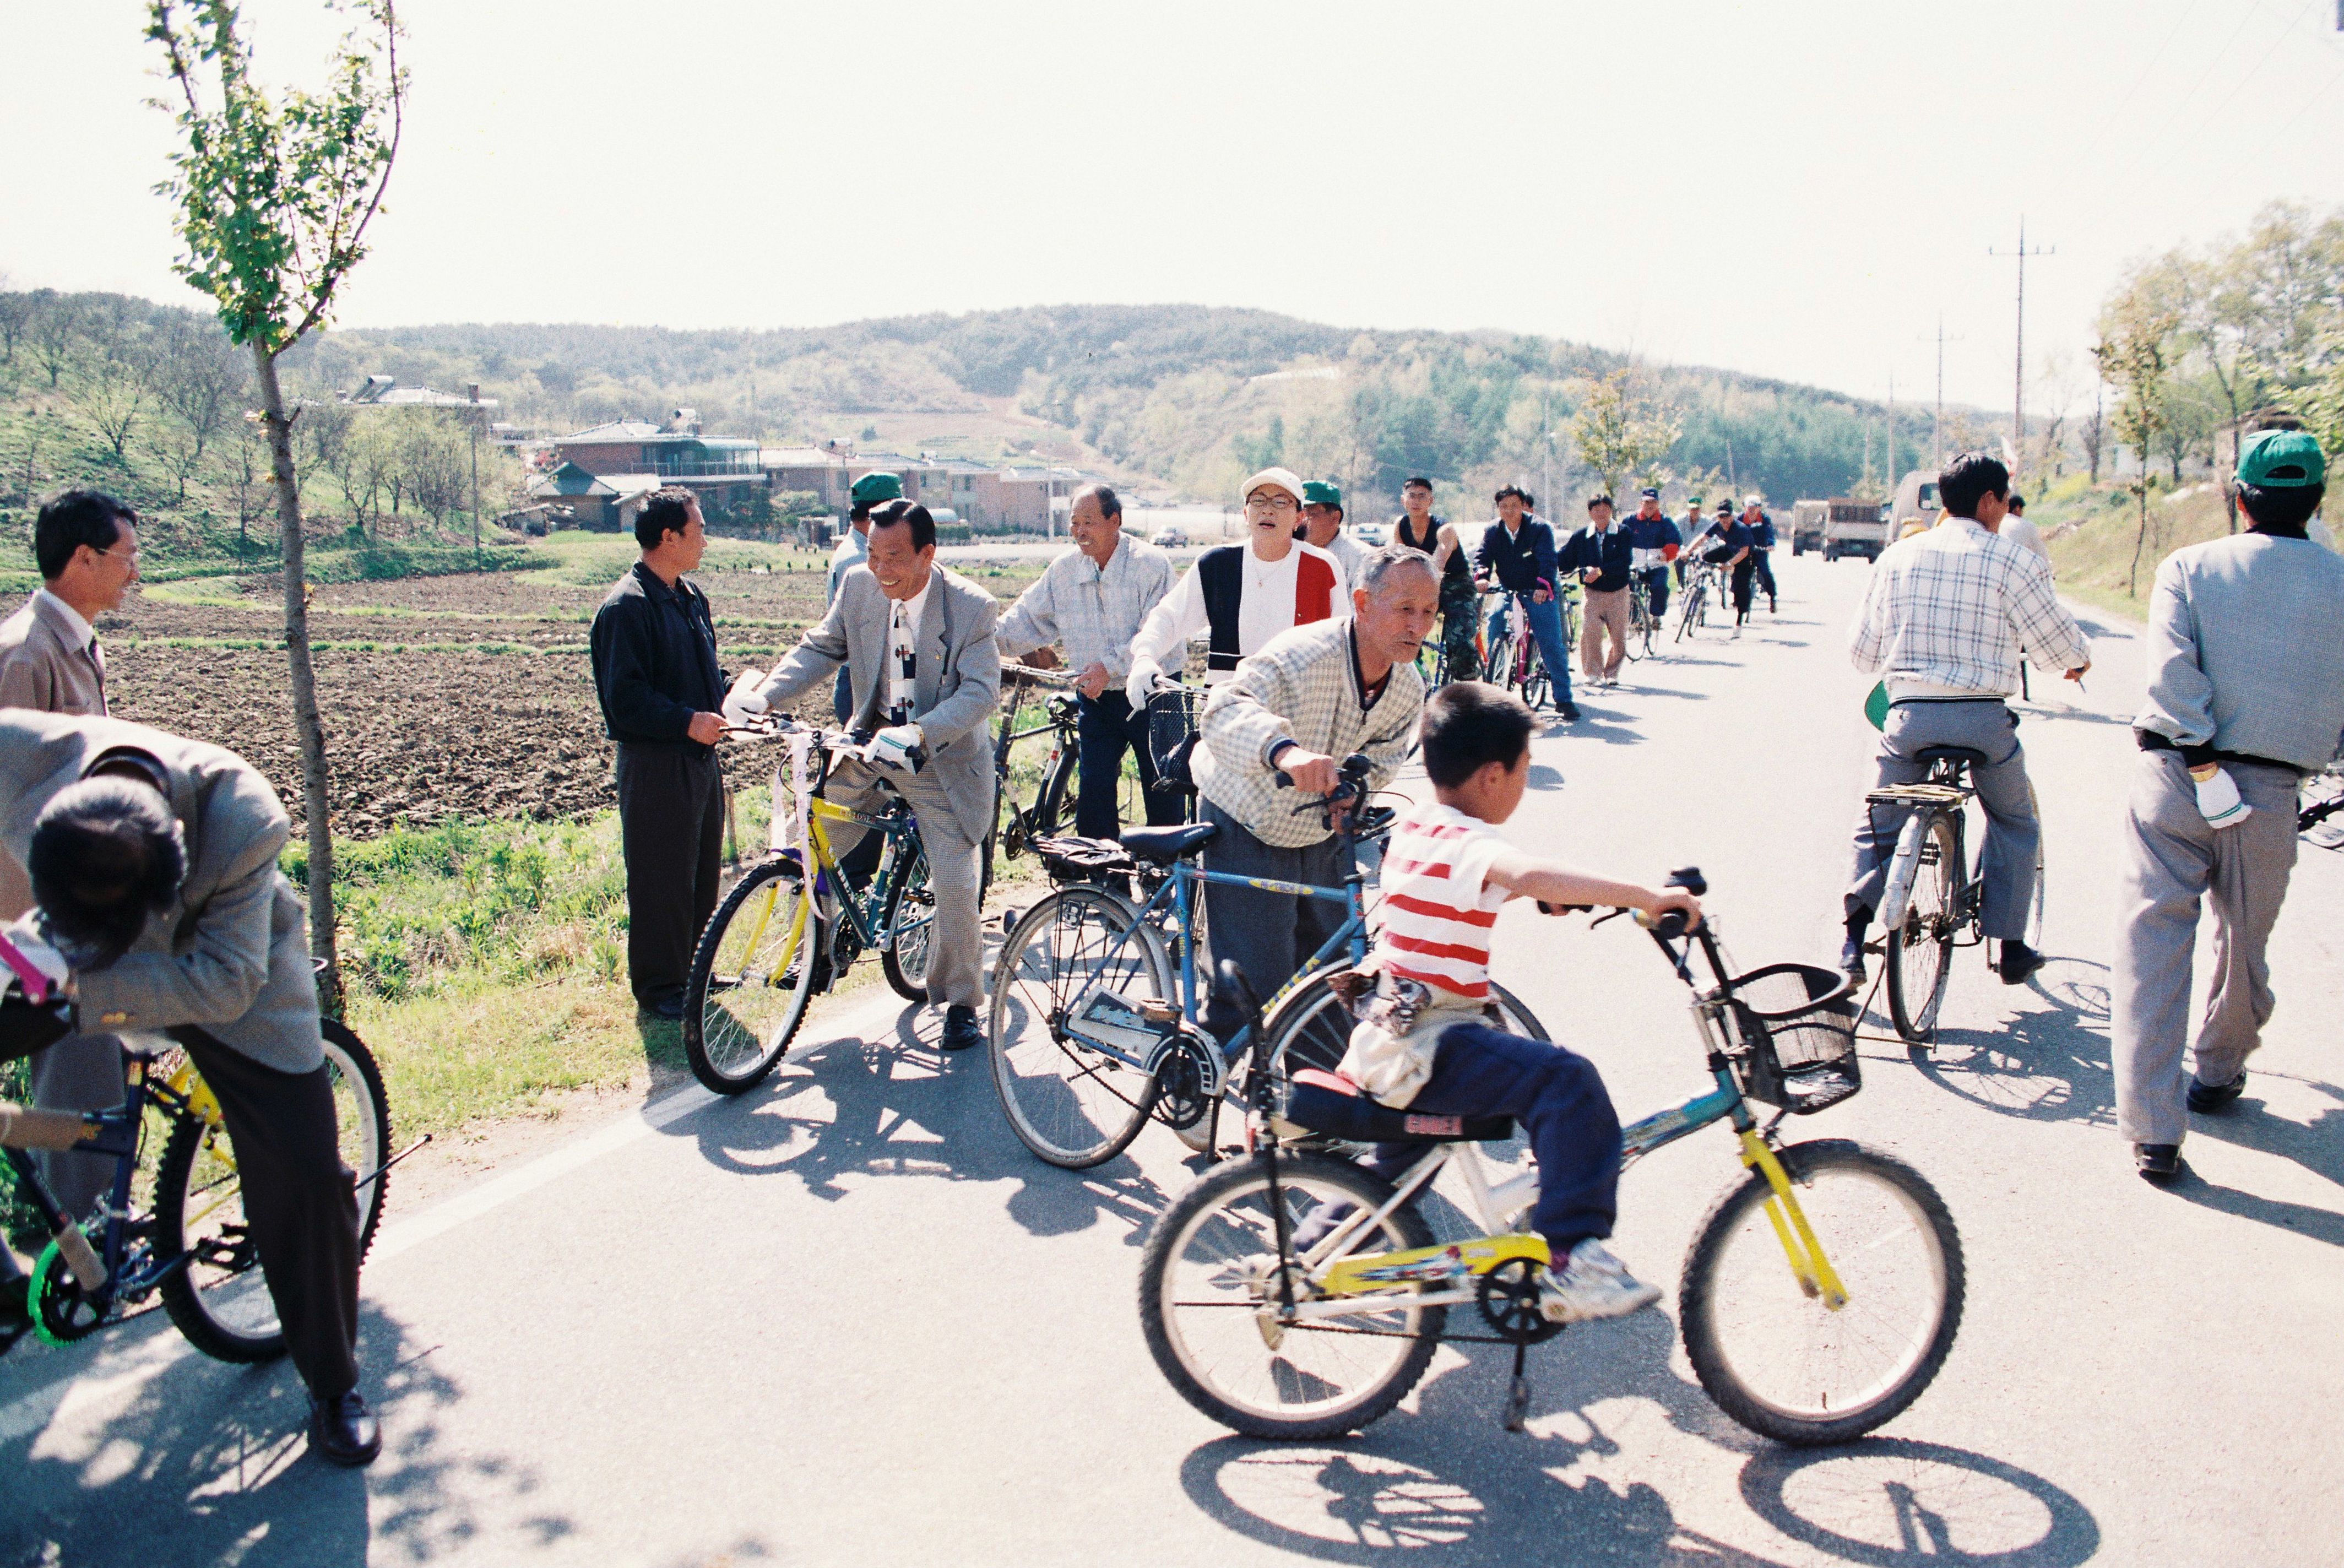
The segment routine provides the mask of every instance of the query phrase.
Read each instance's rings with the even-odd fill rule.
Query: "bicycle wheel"
[[[906,1001],[927,1002],[926,976],[935,924],[935,899],[924,847],[915,835],[910,840],[909,863],[895,880],[883,915],[882,929],[890,935],[882,956],[882,968],[891,987]]]
[[[2042,814],[2031,779],[2029,783],[2030,809],[2037,824],[2037,850],[2036,858],[2034,885],[2025,940],[2029,947],[2040,952],[2042,948],[2046,890],[2046,835],[2042,831]]]
[[[1791,1270],[1769,1202],[1772,1188],[1757,1171],[1720,1196],[1695,1234],[1680,1289],[1681,1332],[1696,1377],[1722,1411],[1753,1431],[1793,1445],[1844,1442],[1874,1430],[1908,1407],[1932,1381],[1950,1351],[1961,1319],[1966,1285],[1960,1239],[1944,1201],[1925,1177],[1897,1158],[1845,1139],[1787,1146],[1777,1152],[1809,1225],[1846,1292],[1845,1303],[1833,1310]]]
[[[1886,989],[1892,1023],[1901,1037],[1912,1044],[1926,1044],[1934,1033],[1950,971],[1950,956],[1957,923],[1954,905],[1962,856],[1950,817],[1934,811],[1921,835],[1920,861],[1903,925],[1885,934]]]
[[[793,864],[773,857],[749,872],[719,905],[695,950],[684,996],[682,1036],[688,1061],[698,1081],[714,1092],[732,1095],[752,1088],[769,1074],[802,1022],[810,998],[824,975],[829,926],[814,901],[806,897],[803,876]]]
[[[991,986],[988,1052],[995,1087],[1013,1130],[1031,1151],[1051,1163],[1073,1169],[1096,1166],[1121,1152],[1136,1137],[1154,1103],[1156,1084],[1144,1067],[1119,1059],[1072,1036],[1066,1027],[1073,1011],[1104,990],[1132,1003],[1177,996],[1170,968],[1157,932],[1141,923],[1126,902],[1104,887],[1074,885],[1049,895],[1026,913],[1005,942]]]
[[[1159,1370],[1187,1401],[1212,1419],[1248,1435],[1271,1439],[1318,1439],[1355,1431],[1389,1411],[1422,1378],[1445,1324],[1445,1308],[1409,1306],[1422,1284],[1397,1286],[1389,1310],[1278,1326],[1270,1314],[1278,1294],[1276,1221],[1264,1160],[1226,1162],[1189,1188],[1157,1223],[1143,1255],[1138,1294],[1143,1330]],[[1304,1153],[1278,1158],[1278,1195],[1289,1229],[1326,1203],[1377,1209],[1390,1198],[1390,1186],[1361,1168],[1331,1157]],[[1357,1256],[1430,1246],[1433,1233],[1412,1204],[1360,1230],[1345,1255]]]
[[[189,1261],[165,1279],[158,1291],[169,1319],[196,1350],[222,1361],[248,1364],[271,1359],[284,1352],[284,1337],[247,1221],[233,1146],[224,1126],[192,1113],[174,1116],[157,1169],[154,1222],[157,1253],[166,1259],[185,1254]],[[361,1261],[370,1249],[381,1216],[391,1130],[387,1101],[378,1065],[359,1037],[339,1022],[325,1019],[320,1027],[341,1163],[364,1184],[358,1189],[358,1257]]]

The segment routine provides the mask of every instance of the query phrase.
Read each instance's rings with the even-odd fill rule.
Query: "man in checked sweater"
[[[1341,761],[1356,751],[1370,759],[1369,788],[1380,788],[1398,772],[1423,702],[1423,684],[1413,660],[1439,615],[1439,587],[1430,557],[1405,546],[1389,545],[1368,554],[1352,593],[1352,616],[1288,630],[1244,660],[1207,703],[1191,767],[1201,795],[1201,817],[1218,830],[1204,850],[1207,871],[1336,887],[1350,868],[1341,863],[1341,840],[1315,802],[1337,787]],[[1332,935],[1341,921],[1333,902],[1216,883],[1207,885],[1208,928],[1216,956],[1234,960],[1263,995],[1278,987]],[[1208,1007],[1207,1027],[1225,1046],[1243,1024],[1242,1017],[1217,993]]]

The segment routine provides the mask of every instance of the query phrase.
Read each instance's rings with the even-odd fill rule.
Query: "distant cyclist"
[[[1639,510],[1623,525],[1632,548],[1632,575],[1645,585],[1651,612],[1656,620],[1666,614],[1669,588],[1669,561],[1675,555],[1681,541],[1675,527],[1662,513],[1658,488],[1647,486],[1641,491]]]
[[[1751,532],[1751,572],[1753,588],[1763,588],[1768,599],[1770,614],[1777,613],[1778,591],[1771,567],[1771,553],[1777,541],[1776,531],[1770,516],[1764,511],[1763,496],[1753,494],[1745,498],[1742,521]],[[1741,606],[1743,617],[1746,619],[1747,605]]]
[[[1404,511],[1393,524],[1392,540],[1432,556],[1439,574],[1441,622],[1440,641],[1450,680],[1478,679],[1478,592],[1473,580],[1470,551],[1461,529],[1431,514],[1433,489],[1430,477],[1413,476],[1405,481],[1401,493]]]
[[[1559,572],[1552,530],[1531,514],[1530,497],[1520,487],[1509,484],[1494,492],[1499,518],[1484,529],[1477,563],[1482,573],[1494,578],[1504,592],[1517,599],[1548,671],[1555,710],[1565,721],[1576,722],[1581,716],[1571,697],[1569,662],[1564,650],[1560,610],[1556,598]],[[1493,644],[1501,632],[1505,610],[1502,605],[1490,621],[1490,635]]]
[[[1731,501],[1720,500],[1713,521],[1696,543],[1702,561],[1729,573],[1735,616],[1733,635],[1738,638],[1750,607],[1752,594],[1751,573],[1752,536],[1749,527],[1733,516]]]

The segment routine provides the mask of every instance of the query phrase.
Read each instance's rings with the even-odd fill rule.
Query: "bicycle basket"
[[[1764,967],[1729,983],[1742,1049],[1730,1054],[1745,1096],[1797,1114],[1812,1114],[1849,1098],[1861,1087],[1855,1039],[1857,1016],[1850,983],[1843,975],[1811,965],[1780,964]]]
[[[1207,694],[1207,688],[1184,685],[1173,690],[1160,691],[1149,697],[1147,714],[1148,753],[1157,773],[1160,788],[1194,794],[1195,786],[1187,760],[1197,743],[1198,715]]]

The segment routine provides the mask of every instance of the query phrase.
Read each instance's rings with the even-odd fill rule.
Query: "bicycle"
[[[1550,696],[1552,683],[1536,639],[1528,626],[1527,596],[1506,592],[1499,610],[1500,628],[1490,642],[1482,677],[1487,683],[1515,691],[1534,712]],[[1571,646],[1567,632],[1562,646]]]
[[[1965,853],[1966,807],[1977,793],[1968,773],[1988,760],[1974,747],[1924,747],[1915,757],[1930,770],[1918,783],[1884,786],[1866,793],[1867,807],[1909,810],[1893,851],[1877,913],[1890,1019],[1899,1036],[1911,1045],[1927,1046],[1934,1036],[1955,946],[1983,946],[1983,883]],[[2046,892],[2040,832],[2028,926],[2028,945],[2039,946]],[[2030,807],[2041,823],[2029,782]]]
[[[1537,1195],[1534,1170],[1491,1186],[1474,1145],[1510,1135],[1510,1118],[1421,1116],[1380,1107],[1335,1074],[1306,1070],[1281,1080],[1256,1072],[1248,1098],[1248,1152],[1202,1176],[1156,1222],[1143,1254],[1138,1293],[1143,1330],[1158,1369],[1190,1404],[1223,1425],[1262,1439],[1323,1439],[1359,1430],[1391,1410],[1420,1381],[1442,1339],[1511,1345],[1515,1361],[1502,1420],[1518,1431],[1529,1408],[1526,1350],[1562,1331],[1540,1310],[1539,1274],[1551,1259],[1544,1239],[1517,1228]],[[1713,1200],[1690,1244],[1679,1287],[1680,1334],[1698,1381],[1724,1414],[1753,1431],[1786,1444],[1841,1443],[1879,1427],[1918,1399],[1949,1356],[1963,1310],[1966,1276],[1957,1229],[1935,1189],[1905,1161],[1847,1139],[1779,1143],[1781,1120],[1837,1105],[1861,1088],[1847,982],[1814,966],[1773,965],[1734,978],[1710,925],[1687,934],[1677,914],[1643,924],[1689,991],[1713,1088],[1623,1129],[1623,1165],[1713,1122],[1733,1127],[1747,1174]],[[1306,1146],[1325,1137],[1424,1145],[1422,1155],[1395,1183]],[[1460,1176],[1483,1235],[1443,1240],[1416,1201],[1449,1169]],[[1250,1014],[1258,1009],[1243,975],[1224,965],[1221,981]],[[1471,1305],[1487,1333],[1450,1333],[1449,1310]],[[1326,1206],[1322,1237],[1297,1249],[1297,1227]],[[1697,946],[1710,969],[1709,984],[1695,981],[1688,964]],[[1687,868],[1672,884],[1705,891],[1697,869]]]
[[[50,1235],[29,1278],[28,1300],[35,1333],[52,1346],[76,1342],[157,1297],[171,1322],[195,1349],[218,1361],[246,1365],[282,1355],[286,1343],[245,1218],[238,1174],[219,1104],[185,1052],[167,1033],[127,1042],[124,1102],[114,1109],[86,1113],[40,1111],[0,1101],[0,1156]],[[338,1020],[324,1019],[320,1024],[343,1164],[356,1175],[359,1259],[369,1252],[380,1219],[389,1169],[429,1137],[387,1158],[392,1130],[379,1069],[361,1039]],[[31,1149],[94,1153],[115,1160],[114,1179],[96,1211],[79,1220],[64,1209],[39,1174]],[[161,1150],[149,1176],[143,1158],[151,1138]],[[60,1010],[52,1039],[70,1027]],[[35,1006],[12,995],[11,1011]]]
[[[2344,845],[2344,827],[2328,825],[2330,818],[2344,811],[2344,764],[2332,764],[2317,774],[2306,775],[2299,786],[2299,807],[2297,831],[2317,847],[2334,849]]]
[[[1630,634],[1623,647],[1629,659],[1648,657],[1652,653],[1654,642],[1660,629],[1659,622],[1651,607],[1649,586],[1639,573],[1632,578],[1630,588]]]
[[[1719,572],[1714,565],[1696,558],[1687,573],[1682,591],[1682,598],[1674,640],[1680,642],[1705,628],[1710,600],[1717,596]]]
[[[1331,976],[1349,972],[1367,953],[1366,876],[1355,861],[1358,845],[1388,832],[1394,813],[1365,801],[1366,757],[1348,758],[1336,793],[1296,808],[1326,812],[1348,804],[1340,824],[1349,872],[1339,888],[1207,871],[1192,863],[1217,831],[1211,823],[1126,830],[1119,845],[1072,838],[1037,846],[1066,883],[1027,911],[1005,940],[992,977],[988,1052],[995,1086],[1013,1131],[1039,1158],[1070,1169],[1097,1166],[1127,1148],[1153,1112],[1202,1153],[1216,1144],[1220,1103],[1239,1092],[1229,1065],[1246,1060],[1248,1035],[1234,1037],[1225,1053],[1203,1028],[1199,972],[1207,975],[1200,888],[1217,883],[1344,904],[1347,917],[1273,998],[1268,1063],[1278,1071],[1288,1058],[1317,1060],[1309,1031],[1332,991]],[[1131,878],[1144,895],[1137,905],[1091,879],[1105,875]],[[1508,1018],[1535,1028],[1535,1021],[1510,993],[1491,987]]]
[[[911,806],[897,794],[875,814],[860,814],[818,797],[837,761],[873,759],[868,737],[779,721],[735,731],[785,744],[783,772],[793,785],[785,799],[777,787],[771,847],[722,899],[697,943],[685,988],[682,1034],[688,1061],[699,1082],[720,1095],[743,1094],[768,1077],[798,1029],[813,996],[831,989],[866,949],[878,949],[888,985],[907,1001],[923,1002],[935,912],[927,865]],[[858,888],[830,844],[829,824],[857,825],[877,835],[878,861],[867,885]]]
[[[989,891],[997,858],[1019,858],[1036,839],[1061,835],[1073,825],[1079,760],[1078,712],[1070,680],[1057,673],[1005,661],[1002,667],[1004,699],[995,740],[995,811],[983,849],[980,899]],[[1013,788],[1012,754],[1016,743],[1045,734],[1051,736],[1050,751],[1038,772],[1032,804],[1019,807]],[[1026,708],[1016,696],[1019,686],[1047,688],[1041,721],[1026,726]]]

